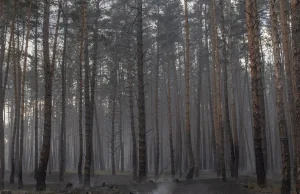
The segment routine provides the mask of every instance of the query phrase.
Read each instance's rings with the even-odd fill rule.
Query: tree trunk
[[[225,167],[224,150],[224,134],[222,121],[222,117],[221,96],[221,89],[220,85],[221,81],[220,76],[221,78],[221,71],[219,55],[218,46],[218,35],[217,31],[216,12],[216,5],[215,0],[212,0],[212,8],[213,30],[213,36],[212,41],[214,42],[213,45],[213,52],[215,75],[215,83],[216,81],[215,88],[215,99],[216,103],[215,107],[216,107],[215,111],[215,115],[216,121],[215,120],[216,126],[215,124],[216,132],[216,139],[218,143],[217,144],[219,148],[219,168],[221,168],[222,180],[226,182],[226,171]]]
[[[85,158],[84,173],[84,187],[89,189],[90,185],[91,164],[92,162],[92,150],[93,144],[92,139],[93,141],[93,135],[91,126],[91,122],[93,121],[90,116],[91,116],[91,110],[90,89],[90,77],[89,79],[90,72],[89,65],[88,40],[87,19],[87,12],[88,2],[85,0],[83,2],[83,24],[84,44],[84,63],[85,77],[84,81],[85,107],[85,124],[86,146]]]
[[[260,101],[263,88],[261,88],[262,84],[260,84],[262,77],[262,66],[259,47],[259,26],[257,6],[257,0],[246,0],[246,18],[248,37],[248,44],[250,56],[251,68],[252,87],[253,111],[253,119],[254,143],[255,149],[256,169],[257,179],[258,185],[262,187],[266,185],[266,175],[264,163],[264,157],[262,147],[262,128],[261,121],[262,113],[261,109],[262,109]]]
[[[186,118],[185,116],[186,124],[186,131],[187,141],[187,145],[189,156],[189,170],[186,176],[186,179],[193,179],[194,173],[195,163],[194,156],[192,148],[191,134],[190,123],[190,93],[190,44],[190,34],[189,30],[188,11],[188,5],[187,0],[184,0],[184,4],[185,16],[184,14],[185,22],[185,29],[186,35],[185,39],[186,43],[186,49],[185,74],[186,94],[186,102],[185,106]]]
[[[79,153],[78,170],[77,168],[78,173],[79,183],[82,184],[83,182],[82,172],[83,154],[83,127],[82,123],[83,101],[83,80],[82,71],[83,73],[82,66],[83,61],[84,33],[84,23],[83,8],[82,11],[82,17],[80,33],[80,41],[79,67],[79,78],[78,82],[79,96],[79,129]]]
[[[170,152],[171,170],[171,178],[174,179],[175,175],[175,165],[174,156],[173,139],[173,133],[172,116],[172,112],[171,87],[171,81],[170,68],[171,68],[170,64],[170,60],[166,63],[168,63],[167,68],[167,88],[167,94],[168,112],[168,118],[169,136],[169,144]],[[169,55],[168,58],[170,57]]]
[[[64,181],[65,165],[65,161],[66,155],[65,157],[66,147],[66,77],[66,72],[65,68],[66,64],[66,53],[68,26],[68,19],[66,14],[67,10],[67,1],[65,4],[65,10],[63,21],[64,25],[64,29],[63,48],[62,59],[61,70],[62,93],[61,112],[62,110],[61,117],[61,122],[60,141],[60,154],[59,173],[59,179],[62,183]],[[62,6],[61,3],[60,6]]]
[[[296,187],[297,193],[300,193],[300,86],[300,76],[299,72],[300,68],[300,4],[299,0],[291,0],[291,4],[292,28],[292,43],[293,49],[292,47],[293,54],[294,72],[291,73],[295,75],[294,77],[292,74],[293,82],[294,86],[295,84],[295,97],[294,101],[295,105],[295,123],[293,124],[294,128],[293,132],[294,144],[294,152],[295,152],[294,156],[296,159],[296,164],[295,162],[296,170],[295,172],[296,176]]]
[[[3,76],[3,71],[5,51],[5,16],[4,9],[5,11],[5,6],[3,1],[1,1],[0,4],[0,44],[1,48],[0,57],[0,92],[1,92],[0,96],[1,100],[0,105],[0,151],[0,190],[5,188],[4,187],[4,183],[5,165],[5,154],[4,125],[3,111],[4,109],[4,95],[3,90],[4,92],[4,87],[2,82]]]
[[[133,92],[133,88],[134,76],[132,66],[132,64],[129,64],[128,71],[128,81],[129,87],[128,85],[129,90],[128,94],[129,104],[130,120],[130,124],[132,141],[132,166],[133,170],[132,171],[133,175],[133,179],[136,180],[138,178],[137,169],[137,164],[138,160],[137,155],[137,144],[135,128],[134,119],[134,105]]]
[[[114,66],[112,72],[111,79],[112,77],[112,84],[113,90],[110,98],[111,108],[111,115],[112,113],[111,120],[111,138],[110,142],[111,150],[111,167],[113,177],[115,174],[116,176],[116,167],[115,154],[116,150],[115,145],[116,135],[115,128],[115,124],[116,106],[116,99],[117,75],[117,70],[116,66]]]
[[[35,73],[35,108],[34,115],[35,119],[34,130],[34,135],[35,143],[34,141],[35,147],[34,155],[35,175],[34,174],[36,180],[37,177],[38,163],[38,25],[35,26],[35,65],[34,69]],[[36,16],[35,21],[35,22],[37,25],[39,17],[37,16]],[[38,0],[36,0],[36,5],[38,2]]]
[[[147,177],[147,162],[146,158],[147,153],[146,146],[146,129],[145,106],[144,85],[144,61],[143,40],[143,0],[138,0],[137,3],[137,19],[136,17],[137,23],[137,62],[138,84],[138,110],[139,114],[138,118],[139,122],[139,180],[142,181],[146,179]]]
[[[157,29],[156,46],[156,70],[155,77],[156,75],[155,82],[155,147],[155,153],[154,170],[154,174],[156,178],[158,176],[159,168],[159,161],[160,157],[159,146],[159,139],[160,141],[159,132],[159,118],[158,109],[159,101],[158,97],[159,85],[159,75],[160,57],[160,44],[159,40],[160,32],[160,24],[158,19],[157,22]],[[157,10],[158,8],[157,14],[159,14],[160,10],[159,2],[158,0],[158,5]]]
[[[31,24],[30,26],[31,13],[31,9],[32,1],[30,1],[30,5],[28,11],[27,27],[25,51],[24,56],[23,71],[21,85],[22,83],[21,89],[21,93],[22,97],[21,102],[21,118],[20,145],[20,151],[19,164],[18,179],[18,183],[19,189],[22,189],[23,187],[23,165],[22,167],[23,162],[23,158],[24,142],[24,127],[25,107],[25,83],[26,75],[27,61],[28,49],[28,45],[30,33]]]
[[[44,67],[45,84],[44,105],[44,130],[42,148],[40,154],[40,158],[37,176],[36,190],[41,191],[46,189],[46,182],[45,184],[46,177],[46,173],[49,157],[50,152],[51,132],[51,128],[52,106],[52,84],[53,68],[51,65],[49,55],[49,23],[50,7],[50,3],[48,0],[44,0],[44,8],[43,31],[43,45]]]
[[[275,68],[276,90],[276,106],[279,132],[280,136],[281,151],[282,167],[282,178],[281,193],[289,194],[291,190],[291,172],[289,148],[287,128],[285,117],[284,104],[283,100],[284,96],[283,83],[283,67],[281,61],[281,57],[279,37],[277,19],[278,19],[277,12],[276,4],[276,0],[270,0],[270,12],[272,24],[272,42],[273,46],[274,64]]]
[[[199,38],[198,42],[199,42],[197,54],[198,72],[197,99],[196,105],[197,111],[197,116],[196,139],[196,144],[195,153],[196,151],[195,158],[195,177],[199,177],[199,172],[201,168],[201,159],[200,155],[201,149],[201,139],[202,141],[201,134],[201,124],[202,120],[201,119],[201,115],[203,112],[201,113],[201,98],[202,78],[202,47],[203,49],[202,40],[203,37],[202,32],[202,14],[203,4],[201,0],[198,10],[199,24],[198,28]]]
[[[180,105],[180,94],[178,78],[177,73],[176,67],[176,63],[174,61],[173,65],[174,77],[175,84],[176,102],[176,135],[177,153],[176,161],[177,163],[177,169],[176,169],[179,173],[180,178],[182,175],[182,131],[181,124]],[[178,52],[178,59],[180,62],[180,57]],[[179,65],[181,65],[180,63]],[[158,78],[157,79],[158,81]]]
[[[222,31],[223,51],[223,55],[224,59],[223,63],[223,72],[224,76],[223,87],[223,93],[225,100],[224,99],[225,102],[223,110],[224,118],[224,131],[226,131],[227,137],[229,142],[230,152],[230,167],[231,177],[234,177],[234,166],[235,156],[233,138],[232,133],[231,124],[229,116],[229,110],[228,91],[228,69],[227,46],[227,44],[225,32],[225,9],[224,0],[220,0],[221,10],[221,23],[222,27],[221,31]],[[231,7],[231,3],[227,6]]]

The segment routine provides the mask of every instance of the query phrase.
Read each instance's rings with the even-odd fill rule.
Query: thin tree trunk
[[[132,166],[133,170],[132,171],[133,175],[133,179],[136,180],[138,178],[137,169],[138,158],[137,157],[137,144],[135,128],[134,117],[134,106],[133,91],[133,87],[134,77],[132,64],[129,64],[128,71],[128,78],[129,90],[128,95],[129,103],[130,119],[130,123],[132,142]]]
[[[293,132],[294,144],[294,152],[295,152],[294,156],[296,160],[295,167],[296,165],[296,172],[295,170],[296,178],[296,187],[297,193],[300,193],[300,122],[300,86],[300,76],[299,72],[300,68],[300,4],[299,0],[291,0],[291,4],[292,28],[292,46],[294,68],[292,68],[292,75],[295,92],[295,97],[294,101],[295,105],[295,123],[293,124],[294,128]]]
[[[82,11],[82,17],[80,33],[80,51],[79,58],[79,79],[78,83],[79,95],[79,136],[79,153],[78,170],[77,168],[78,174],[79,182],[81,185],[83,181],[82,172],[83,154],[83,127],[82,123],[83,101],[83,83],[82,70],[83,56],[84,38],[84,23],[83,8]]]
[[[38,162],[38,41],[38,25],[35,26],[35,70],[34,68],[35,74],[35,109],[34,113],[35,121],[34,129],[35,145],[34,159],[35,163],[34,162],[35,168],[35,179],[37,178]],[[35,21],[36,25],[38,23],[38,16],[36,16]],[[36,0],[36,5],[38,2],[38,0]]]
[[[160,153],[159,150],[159,139],[160,141],[159,132],[159,121],[158,106],[159,102],[158,96],[159,86],[158,81],[159,83],[159,75],[160,57],[160,44],[159,40],[160,32],[160,24],[158,19],[157,22],[157,30],[156,45],[157,43],[156,52],[156,72],[155,77],[156,75],[155,82],[155,147],[155,155],[154,170],[154,174],[156,178],[158,176],[159,166]],[[157,13],[159,14],[160,11],[159,0],[158,0],[157,9],[158,9]]]
[[[137,62],[138,84],[138,103],[139,119],[138,117],[139,123],[139,179],[142,181],[146,179],[147,177],[147,162],[146,158],[147,153],[146,146],[146,128],[145,107],[144,85],[144,61],[143,40],[143,0],[138,0],[137,3],[137,19],[136,17],[137,23]]]
[[[197,110],[196,116],[197,120],[196,135],[195,162],[196,162],[195,169],[195,177],[199,177],[199,172],[201,168],[201,159],[200,155],[201,147],[201,139],[202,141],[201,134],[201,98],[202,78],[202,63],[201,65],[202,59],[202,37],[203,39],[202,30],[202,13],[203,5],[202,0],[199,5],[198,16],[200,21],[199,26],[198,32],[199,34],[199,42],[197,54],[198,68],[198,73],[197,98],[196,104]]]
[[[167,89],[167,93],[168,111],[168,118],[169,136],[169,144],[170,152],[171,170],[171,178],[174,179],[175,175],[175,166],[174,155],[173,138],[173,133],[172,116],[172,112],[171,87],[171,81],[170,68],[171,68],[170,64],[170,60],[168,61],[167,70]],[[168,58],[170,57],[169,55]]]
[[[44,0],[44,8],[43,31],[43,45],[44,67],[45,81],[44,110],[44,130],[42,148],[40,154],[40,158],[38,170],[37,179],[36,190],[41,191],[46,189],[46,173],[49,157],[50,152],[51,132],[51,128],[52,106],[52,84],[53,68],[51,65],[49,55],[49,27],[50,7],[50,3],[48,0]]]
[[[220,0],[221,12],[221,20],[222,26],[221,31],[222,31],[223,51],[223,55],[224,59],[223,70],[224,77],[223,86],[223,93],[225,100],[224,99],[225,102],[223,110],[224,116],[224,131],[226,131],[227,137],[229,142],[230,152],[230,167],[231,177],[234,177],[234,164],[235,158],[234,145],[232,133],[231,124],[229,116],[229,109],[228,90],[228,72],[228,67],[227,48],[227,44],[225,32],[225,9],[224,0]],[[231,4],[229,4],[230,8]]]
[[[66,53],[68,26],[67,9],[67,1],[65,4],[64,16],[63,20],[64,26],[64,32],[63,45],[62,62],[61,66],[62,86],[62,94],[61,111],[62,109],[61,118],[61,122],[60,141],[60,155],[59,174],[59,178],[63,183],[64,179],[65,167],[66,166],[65,161],[66,155],[65,157],[66,147],[66,77],[66,72],[65,68],[66,64]],[[62,6],[61,3],[60,6]]]
[[[3,70],[4,61],[5,49],[5,14],[7,14],[3,11],[5,10],[5,6],[3,1],[1,1],[0,4],[0,41],[1,47],[0,60],[0,92],[1,92],[0,96],[1,100],[0,105],[0,190],[5,188],[4,187],[4,183],[5,167],[5,152],[4,127],[4,123],[5,119],[3,118],[4,102],[4,93],[3,93],[5,85],[3,86],[2,80],[3,78],[3,74],[2,76]]]
[[[185,106],[186,118],[185,117],[186,123],[186,128],[187,144],[189,159],[189,170],[186,176],[186,179],[192,179],[194,175],[195,162],[192,147],[190,123],[190,74],[190,34],[189,30],[188,11],[188,5],[187,0],[184,0],[184,6],[185,14],[184,16],[185,20],[186,44],[186,50],[185,73],[186,93],[186,102]]]
[[[26,71],[27,65],[28,45],[30,33],[30,29],[31,27],[30,23],[31,13],[31,9],[32,1],[30,1],[30,5],[28,11],[27,27],[26,38],[25,51],[24,56],[23,71],[21,85],[22,83],[21,89],[21,93],[22,97],[21,102],[21,118],[20,145],[20,151],[19,164],[18,179],[18,183],[19,189],[22,189],[23,187],[23,166],[23,161],[24,141],[24,127],[25,107],[25,87]]]
[[[84,43],[85,41],[84,48],[84,63],[85,77],[84,81],[85,107],[85,124],[86,146],[85,158],[84,173],[84,187],[89,189],[90,185],[90,175],[91,173],[92,155],[93,140],[92,136],[93,134],[91,126],[91,122],[93,121],[91,118],[91,109],[90,88],[90,81],[89,74],[90,76],[88,45],[88,40],[87,19],[87,12],[88,2],[85,0],[83,2],[83,20],[84,26],[83,24]]]

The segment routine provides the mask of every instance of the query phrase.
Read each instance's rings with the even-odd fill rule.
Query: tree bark
[[[139,179],[140,181],[144,181],[147,177],[147,162],[146,158],[147,153],[146,146],[146,128],[145,107],[144,85],[144,61],[143,40],[143,0],[138,0],[137,3],[137,19],[136,17],[137,25],[137,62],[138,84],[138,108],[139,116],[138,114],[139,126]]]
[[[86,146],[85,158],[84,173],[84,187],[89,189],[90,185],[90,181],[91,167],[92,159],[93,135],[91,125],[92,127],[91,122],[93,121],[91,118],[91,109],[90,88],[90,71],[89,64],[88,39],[87,18],[87,12],[88,2],[85,0],[83,2],[83,24],[84,50],[84,63],[85,77],[84,81],[85,107],[85,124]]]
[[[159,172],[159,158],[160,160],[159,143],[160,138],[159,135],[159,116],[158,111],[159,99],[158,95],[159,87],[159,76],[160,58],[160,43],[159,39],[160,33],[160,27],[159,18],[157,21],[157,29],[156,46],[156,70],[155,77],[156,75],[155,82],[155,147],[155,154],[154,169],[154,173],[155,177],[157,177]],[[158,9],[157,13],[158,15],[160,11],[160,7],[159,0],[158,0],[157,5],[157,9]]]
[[[262,66],[260,54],[259,43],[259,26],[257,6],[257,0],[246,0],[246,18],[248,37],[248,44],[250,56],[251,70],[252,85],[253,113],[253,122],[254,140],[255,152],[256,166],[257,182],[260,187],[264,187],[266,184],[266,175],[264,163],[264,157],[262,147],[262,128],[261,121],[262,113],[261,109],[262,109],[260,101],[263,88],[262,89],[262,84],[260,84],[262,77]]]
[[[35,120],[34,129],[34,133],[35,143],[34,141],[35,147],[34,161],[35,169],[35,179],[37,178],[38,164],[38,94],[39,90],[38,81],[38,25],[36,25],[35,28],[35,65],[34,69],[35,75],[35,109],[34,114]],[[38,14],[35,19],[35,23],[37,24],[39,19]],[[38,2],[38,0],[36,0],[36,5]]]
[[[294,68],[292,74],[293,83],[295,91],[294,97],[295,97],[294,101],[295,107],[295,122],[293,125],[294,127],[293,132],[294,152],[294,156],[296,160],[295,166],[296,168],[295,173],[295,177],[296,187],[297,193],[300,193],[300,72],[299,74],[300,68],[300,4],[299,0],[291,0],[291,9],[292,37],[292,56]]]
[[[187,0],[184,0],[184,7],[185,13],[184,17],[185,21],[185,30],[186,34],[185,37],[186,45],[186,49],[185,74],[186,94],[186,101],[185,108],[186,118],[185,116],[186,125],[187,147],[189,158],[189,170],[186,176],[186,180],[193,179],[194,173],[195,163],[194,156],[192,148],[191,134],[190,123],[190,73],[190,34],[189,30],[188,11],[188,5]]]
[[[83,73],[82,66],[83,61],[84,33],[84,23],[83,8],[82,10],[80,34],[80,41],[79,67],[79,78],[78,82],[79,98],[79,129],[78,127],[79,133],[79,155],[78,168],[77,167],[79,182],[81,185],[83,181],[82,173],[83,153],[83,128],[82,124],[83,100],[83,80],[82,71]]]
[[[64,180],[65,166],[66,166],[65,162],[66,156],[65,157],[66,147],[66,98],[66,72],[65,68],[66,64],[66,53],[68,26],[67,6],[68,6],[66,1],[65,6],[63,19],[64,27],[63,50],[62,56],[61,73],[62,79],[61,77],[62,87],[62,93],[61,112],[61,118],[60,145],[60,154],[59,173],[59,179],[62,183]],[[60,6],[62,6],[61,3]]]
[[[235,156],[233,138],[232,132],[230,119],[229,116],[230,115],[229,110],[228,90],[228,70],[227,45],[225,27],[225,9],[224,0],[220,0],[221,12],[221,21],[222,29],[221,27],[222,35],[223,48],[222,50],[224,59],[223,63],[223,72],[224,76],[223,87],[223,95],[225,99],[225,102],[223,110],[224,119],[223,117],[224,123],[224,131],[226,131],[230,149],[230,167],[231,177],[234,177],[234,166]],[[229,4],[230,8],[231,4]]]
[[[50,150],[51,134],[51,127],[52,105],[52,85],[53,67],[51,67],[50,59],[49,54],[49,27],[50,5],[50,1],[44,0],[44,7],[43,30],[43,45],[44,67],[45,84],[44,107],[44,130],[42,148],[40,154],[39,166],[38,169],[37,178],[36,191],[42,191],[46,189],[46,185],[45,181],[46,177],[46,172],[49,159]]]
[[[212,8],[213,30],[213,36],[212,41],[214,42],[213,45],[213,56],[214,60],[215,78],[215,83],[216,81],[215,88],[215,107],[216,107],[215,111],[216,125],[215,124],[216,132],[216,139],[218,143],[217,144],[219,148],[219,168],[221,168],[221,173],[223,182],[224,181],[226,181],[226,171],[225,167],[224,148],[224,134],[222,121],[222,117],[221,96],[221,86],[220,88],[221,80],[221,71],[219,55],[218,44],[217,21],[216,23],[216,4],[215,0],[212,0]]]
[[[281,57],[279,37],[277,19],[278,19],[277,12],[276,4],[276,0],[270,0],[270,11],[272,27],[272,36],[273,52],[274,58],[276,89],[276,106],[279,132],[280,136],[281,151],[282,167],[282,176],[281,193],[289,194],[291,191],[291,175],[290,156],[288,138],[288,132],[285,118],[284,103],[283,99],[284,99],[283,81],[282,76],[283,78],[283,67],[281,61]]]
[[[21,118],[20,145],[20,151],[19,164],[18,179],[18,183],[19,189],[22,189],[23,187],[23,161],[24,141],[24,127],[25,107],[25,87],[26,71],[27,65],[28,45],[30,33],[31,24],[30,26],[31,12],[31,10],[32,0],[30,2],[30,5],[28,11],[27,27],[26,38],[25,51],[24,56],[23,71],[21,85],[22,83],[21,89],[21,93],[22,97],[21,102]]]

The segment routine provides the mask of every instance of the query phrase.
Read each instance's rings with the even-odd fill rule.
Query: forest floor
[[[131,180],[131,175],[125,173],[114,176],[107,174],[109,173],[102,172],[94,176],[91,180],[91,185],[92,187],[89,193],[94,194],[170,194],[268,194],[266,193],[275,194],[280,193],[280,182],[278,179],[280,176],[271,176],[268,180],[268,187],[263,189],[257,187],[254,176],[247,176],[243,175],[238,178],[240,179],[229,179],[224,183],[211,172],[202,172],[199,179],[189,180],[190,181],[180,180],[179,182],[175,183],[170,182],[166,175],[162,176],[155,184],[154,182],[138,183]],[[47,190],[45,193],[51,194],[58,193],[66,193],[66,184],[72,183],[73,187],[69,193],[88,193],[80,190],[82,186],[78,184],[78,178],[76,174],[68,173],[65,174],[65,180],[62,184],[58,180],[58,173],[53,173],[47,176]],[[35,185],[35,181],[32,175],[26,174],[23,175],[24,187],[22,190],[18,190],[17,186],[18,179],[15,177],[15,184],[8,184],[9,174],[7,171],[6,176],[6,189],[14,192],[10,194],[29,194],[34,193]],[[105,187],[102,187],[103,182],[105,182]]]

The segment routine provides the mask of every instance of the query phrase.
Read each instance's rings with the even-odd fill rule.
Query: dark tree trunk
[[[137,19],[136,17],[137,23],[137,61],[138,85],[138,109],[139,113],[138,117],[139,123],[139,178],[141,181],[146,179],[147,177],[147,162],[146,158],[147,153],[146,146],[146,127],[145,106],[144,85],[144,61],[143,40],[143,0],[138,0],[137,3]]]
[[[272,23],[272,34],[273,52],[274,58],[276,89],[276,107],[278,120],[278,124],[280,137],[281,150],[282,170],[282,178],[281,193],[288,194],[291,192],[291,173],[289,145],[286,121],[285,118],[284,103],[283,98],[284,100],[283,79],[283,66],[281,62],[281,57],[279,37],[277,19],[278,18],[276,5],[274,0],[270,0],[270,12]]]
[[[186,179],[192,179],[194,175],[195,162],[192,147],[190,123],[190,96],[190,34],[189,30],[188,11],[188,5],[187,0],[184,1],[185,17],[184,15],[185,20],[185,24],[186,38],[185,36],[186,42],[186,50],[185,73],[186,93],[186,102],[185,107],[186,111],[186,116],[185,121],[186,119],[186,125],[187,147],[189,158],[189,170],[186,176]]]
[[[23,70],[21,85],[21,93],[22,97],[21,102],[21,120],[20,139],[20,151],[19,164],[18,179],[18,183],[19,189],[22,189],[23,187],[23,161],[24,141],[24,127],[25,107],[25,85],[26,73],[27,61],[28,47],[28,43],[30,34],[30,30],[31,26],[30,23],[31,13],[31,9],[32,1],[30,1],[30,5],[28,11],[27,28],[26,37],[26,41],[24,57]]]
[[[295,120],[293,133],[294,143],[294,152],[295,152],[294,156],[296,160],[295,167],[296,165],[296,172],[295,170],[296,178],[296,187],[297,193],[300,193],[300,86],[300,76],[299,72],[300,68],[300,4],[299,0],[291,0],[291,7],[292,23],[292,46],[293,44],[292,52],[293,56],[294,70],[293,83],[296,87],[294,87],[295,89],[295,97],[294,101],[295,105],[295,115],[296,119]]]
[[[3,114],[4,104],[3,95],[4,87],[2,82],[3,76],[3,71],[5,50],[5,14],[4,12],[5,8],[4,3],[2,0],[0,3],[0,44],[1,48],[0,53],[0,93],[1,91],[0,98],[1,102],[0,103],[0,149],[0,190],[5,188],[4,187],[4,182],[5,162],[5,154],[4,127],[4,121]]]
[[[34,135],[35,143],[34,141],[35,147],[34,155],[35,175],[34,174],[36,180],[37,177],[38,163],[38,25],[35,26],[35,65],[34,69],[35,73],[35,109],[34,114],[35,120],[34,131]],[[36,25],[38,23],[38,16],[36,16],[35,21]],[[38,0],[36,0],[36,3],[38,3]]]
[[[79,182],[81,185],[83,181],[82,172],[83,154],[83,127],[82,123],[83,101],[83,85],[82,68],[83,58],[84,30],[84,23],[83,8],[82,11],[82,20],[80,32],[80,47],[79,66],[79,78],[78,82],[79,98],[79,141],[79,155],[78,168],[77,167]]]
[[[92,148],[93,144],[92,131],[91,124],[92,120],[90,116],[91,116],[91,110],[90,89],[90,76],[89,59],[88,44],[88,40],[87,19],[87,12],[88,2],[85,0],[83,2],[83,20],[84,26],[83,24],[84,44],[84,64],[85,76],[84,83],[85,105],[85,125],[86,147],[85,157],[84,174],[84,187],[89,189],[90,185],[91,164],[92,162]]]
[[[44,0],[44,8],[43,31],[43,45],[44,67],[45,84],[44,107],[44,130],[42,148],[41,148],[39,164],[37,176],[37,180],[36,189],[38,191],[42,191],[46,189],[46,172],[49,159],[50,150],[51,134],[51,127],[52,105],[52,74],[53,74],[49,56],[49,23],[50,7],[50,3],[48,0]]]
[[[220,0],[221,9],[221,16],[222,30],[223,52],[224,61],[223,62],[223,73],[224,77],[223,86],[223,95],[225,99],[225,102],[223,110],[224,119],[224,131],[226,132],[229,143],[230,151],[230,167],[231,177],[234,177],[234,166],[235,156],[233,139],[229,114],[229,110],[228,91],[228,73],[227,68],[228,70],[227,45],[225,27],[225,17],[224,0]]]
[[[158,95],[159,87],[159,75],[160,57],[160,44],[159,40],[160,32],[160,24],[158,19],[157,21],[157,28],[156,41],[157,45],[156,50],[156,70],[155,77],[156,75],[155,82],[155,147],[155,154],[154,169],[154,173],[155,177],[157,177],[159,172],[159,161],[160,157],[159,140],[160,140],[159,133],[159,115],[158,113],[159,109],[158,104],[159,106],[159,99]],[[158,6],[157,4],[158,13],[159,15],[160,8],[159,4],[159,0],[158,1]]]
[[[253,119],[254,123],[253,124],[255,153],[256,165],[257,183],[262,187],[266,185],[266,175],[264,163],[264,157],[262,147],[262,127],[261,122],[262,112],[261,96],[263,88],[261,88],[262,84],[260,84],[262,77],[262,66],[260,54],[259,43],[259,26],[257,6],[257,0],[246,0],[246,19],[248,35],[248,43],[250,56],[251,68],[252,88],[253,110]]]
[[[65,5],[65,11],[63,20],[64,26],[63,51],[62,55],[61,74],[62,78],[61,83],[62,81],[62,90],[61,115],[61,122],[60,141],[60,154],[59,173],[59,177],[60,181],[64,182],[65,164],[66,166],[65,161],[66,155],[65,157],[66,147],[66,77],[66,73],[65,69],[66,63],[66,50],[67,42],[68,24],[67,11],[67,2]]]

